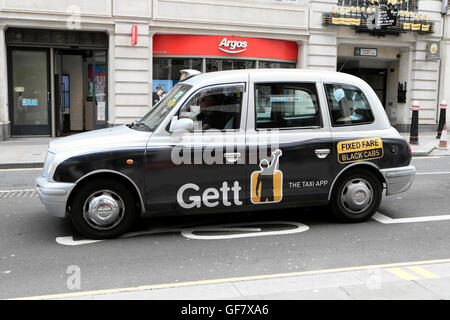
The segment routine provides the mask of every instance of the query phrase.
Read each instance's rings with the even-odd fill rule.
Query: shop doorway
[[[55,89],[55,118],[56,136],[63,136],[105,127],[107,118],[106,63],[106,52],[100,52],[92,50],[67,50],[55,49],[55,69],[54,79]]]
[[[105,32],[19,28],[8,28],[5,32],[8,60],[8,90],[9,116],[11,123],[11,136],[61,136],[84,131],[102,128],[107,126],[108,105],[107,84],[108,76],[107,72],[108,66],[108,37]]]
[[[9,100],[10,106],[9,111],[9,115],[11,123],[11,136],[36,135],[43,135],[47,136],[51,134],[51,115],[49,67],[50,67],[49,50],[45,49],[8,48]]]
[[[379,59],[375,60],[367,60],[348,57],[343,58],[338,58],[337,69],[338,71],[350,74],[358,77],[365,81],[370,85],[377,95],[386,110],[386,105],[388,97],[387,87],[389,66],[391,62]]]

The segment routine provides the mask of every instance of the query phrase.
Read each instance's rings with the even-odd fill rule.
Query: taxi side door
[[[319,78],[302,80],[294,75],[286,74],[280,81],[275,73],[271,78],[265,74],[253,74],[250,80],[250,89],[253,93],[249,101],[246,142],[249,154],[249,189],[251,204],[257,206],[270,208],[300,205],[326,204],[334,172],[334,154],[328,116],[326,112],[322,85]]]

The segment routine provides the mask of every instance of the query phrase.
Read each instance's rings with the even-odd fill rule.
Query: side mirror
[[[192,119],[187,118],[183,118],[181,119],[172,119],[172,121],[169,130],[171,133],[179,131],[193,131],[194,127],[194,123]]]

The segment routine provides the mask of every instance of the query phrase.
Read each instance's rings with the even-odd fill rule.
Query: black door
[[[8,48],[9,94],[9,113],[11,124],[11,133],[13,136],[26,135],[51,135],[51,115],[49,68],[49,49]]]

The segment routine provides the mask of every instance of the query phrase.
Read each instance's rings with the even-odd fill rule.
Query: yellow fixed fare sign
[[[381,138],[366,138],[362,139],[343,141],[337,143],[337,149],[338,159],[339,163],[348,163],[352,162],[382,158],[384,154],[383,149],[383,144]]]

